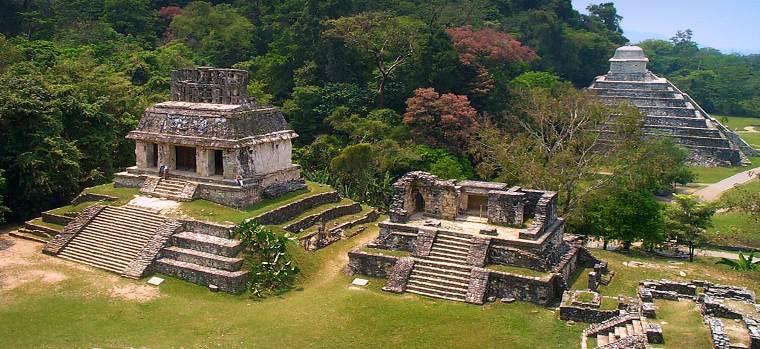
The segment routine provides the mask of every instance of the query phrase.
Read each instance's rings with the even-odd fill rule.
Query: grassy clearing
[[[661,324],[663,330],[664,344],[661,348],[670,349],[679,349],[683,348],[698,349],[708,349],[712,348],[712,343],[709,332],[697,307],[693,301],[677,301],[655,300],[655,305],[657,312],[657,318],[649,321],[655,321]]]
[[[86,208],[98,204],[103,204],[115,206],[123,206],[139,194],[139,188],[127,188],[119,187],[121,188],[114,187],[113,182],[101,185],[84,189],[83,192],[113,196],[119,198],[115,201],[85,202],[75,205],[68,205],[57,208],[50,211],[52,213],[60,215],[64,215],[69,212],[80,212]]]
[[[600,285],[599,292],[604,295],[611,296],[624,295],[635,296],[639,281],[646,279],[659,279],[663,278],[682,281],[689,281],[695,279],[705,279],[720,283],[742,286],[760,293],[760,273],[744,272],[735,272],[726,266],[717,264],[718,258],[702,257],[696,258],[694,262],[669,260],[665,258],[645,254],[639,251],[632,251],[627,253],[615,252],[591,249],[592,254],[598,258],[608,261],[610,270],[616,272],[609,285]],[[570,282],[572,289],[582,290],[587,288],[587,274],[590,269],[579,270],[576,278]],[[645,265],[635,267],[622,264],[631,261],[642,262]],[[681,276],[679,272],[684,272],[687,276]]]
[[[31,219],[30,223],[41,226],[56,230],[62,232],[64,228],[63,226],[56,224],[45,222],[40,218],[36,218],[32,220]]]
[[[407,295],[398,295],[379,291],[385,280],[371,279],[367,289],[350,288],[351,277],[340,272],[346,263],[346,252],[362,240],[373,237],[377,230],[369,230],[352,240],[341,241],[314,253],[294,249],[304,276],[297,289],[282,296],[256,301],[240,296],[212,293],[193,284],[169,278],[160,286],[161,297],[142,303],[111,298],[107,293],[94,291],[91,284],[76,276],[82,273],[106,273],[73,267],[64,270],[71,277],[52,286],[35,281],[9,292],[0,290],[0,348],[74,347],[135,347],[168,348],[189,347],[256,348],[352,348],[356,347],[459,348],[496,348],[508,343],[511,348],[578,348],[582,325],[567,326],[552,310],[521,302],[479,306]],[[46,332],[44,336],[38,335],[41,328]]]
[[[706,184],[719,182],[721,180],[730,177],[735,174],[745,171],[752,168],[760,167],[760,157],[754,157],[750,158],[752,165],[745,167],[740,166],[736,167],[690,167],[691,171],[696,175],[695,182],[698,183],[704,183]]]
[[[724,116],[729,120],[725,125],[732,130],[733,130],[748,143],[755,148],[760,148],[760,132],[750,132],[744,129],[748,126],[754,126],[757,131],[760,131],[760,118],[756,117],[748,117]],[[723,116],[718,118],[724,118]]]
[[[200,220],[222,223],[239,223],[248,218],[253,217],[269,210],[275,207],[281,206],[298,200],[306,196],[330,191],[332,188],[326,185],[311,182],[307,182],[307,189],[301,191],[293,192],[277,198],[264,200],[248,208],[240,210],[228,207],[204,200],[195,200],[191,202],[184,202],[180,204],[180,209],[182,213]]]
[[[723,212],[716,214],[713,218],[713,227],[709,228],[706,235],[709,243],[718,246],[742,246],[756,248],[760,248],[760,224],[749,214],[737,212]],[[730,197],[736,194],[740,190],[749,190],[752,192],[760,192],[760,180],[755,180],[725,192],[718,201],[718,205],[722,204]]]

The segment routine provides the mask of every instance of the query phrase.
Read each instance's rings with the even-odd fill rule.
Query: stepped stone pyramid
[[[667,79],[656,76],[646,68],[648,60],[640,47],[628,45],[617,49],[610,61],[610,69],[607,75],[597,77],[589,88],[605,101],[611,103],[627,101],[636,106],[646,117],[643,127],[646,133],[666,135],[690,151],[689,163],[706,166],[734,166],[749,162],[748,156],[755,156],[759,153],[734,133],[707,113],[688,95],[681,91]]]

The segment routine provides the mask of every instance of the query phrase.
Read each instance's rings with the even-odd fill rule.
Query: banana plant
[[[754,262],[754,252],[751,252],[746,258],[743,253],[739,253],[738,260],[723,258],[719,261],[715,263],[729,266],[731,269],[739,271],[760,271],[760,260]]]

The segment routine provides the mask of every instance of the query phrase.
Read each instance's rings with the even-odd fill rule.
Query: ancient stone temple
[[[708,114],[688,95],[681,91],[667,79],[656,76],[646,68],[648,61],[641,47],[628,45],[617,49],[610,61],[610,69],[607,75],[597,77],[590,87],[604,100],[610,103],[625,101],[630,102],[646,115],[644,130],[649,134],[657,134],[666,135],[690,151],[689,161],[694,164],[710,166],[733,166],[748,162],[748,157],[758,153],[737,135]]]
[[[116,175],[116,186],[139,187],[144,194],[184,201],[200,198],[234,207],[246,207],[261,200],[304,187],[299,166],[291,162],[292,140],[298,135],[290,130],[281,112],[273,107],[260,105],[248,100],[246,89],[248,81],[247,71],[231,69],[198,68],[177,70],[172,73],[171,100],[154,105],[145,111],[136,130],[129,133],[127,138],[135,140],[136,165]],[[160,168],[168,168],[168,175],[160,176]]]
[[[566,283],[579,265],[604,269],[604,263],[595,259],[583,249],[578,238],[564,235],[564,221],[557,213],[557,194],[553,192],[510,187],[503,183],[443,180],[424,172],[410,172],[394,184],[394,193],[388,220],[379,224],[380,232],[374,241],[349,253],[349,268],[355,273],[379,277],[389,277],[386,291],[415,293],[421,295],[479,304],[494,298],[525,300],[545,305],[559,299],[566,287]]]

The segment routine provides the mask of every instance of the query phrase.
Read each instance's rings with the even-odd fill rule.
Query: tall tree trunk
[[[377,99],[378,109],[383,109],[384,107],[384,96],[385,84],[387,79],[387,75],[383,74],[380,80],[378,85],[378,89],[377,93],[378,93]]]
[[[693,262],[694,250],[694,245],[691,241],[689,244],[689,261],[692,262]]]

